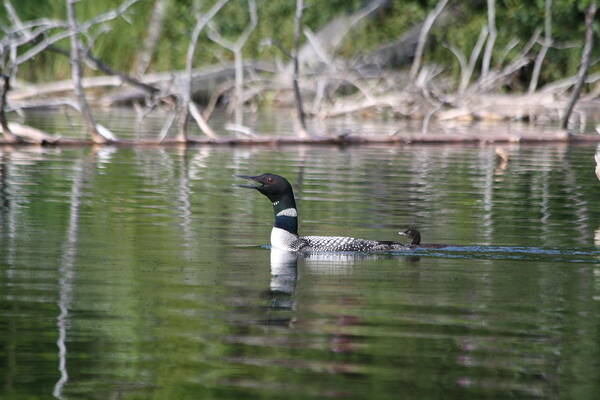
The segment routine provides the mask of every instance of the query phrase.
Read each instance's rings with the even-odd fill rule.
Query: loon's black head
[[[274,228],[279,228],[297,236],[298,228],[298,221],[295,200],[291,184],[285,178],[274,174],[267,173],[257,176],[237,175],[238,177],[254,181],[259,185],[238,185],[238,186],[257,190],[268,198],[272,202],[275,217]]]
[[[251,185],[237,185],[241,187],[255,189],[267,197],[273,204],[283,201],[287,202],[292,201],[294,204],[286,204],[287,207],[295,206],[293,191],[291,184],[283,177],[275,174],[266,173],[258,176],[236,175],[238,177],[254,181],[259,184],[257,186]]]
[[[411,245],[419,245],[421,241],[421,236],[419,231],[413,228],[410,228],[403,232],[399,232],[400,235],[404,235],[407,236],[412,239]]]

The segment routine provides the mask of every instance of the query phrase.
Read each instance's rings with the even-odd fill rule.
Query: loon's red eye
[[[267,180],[268,183],[272,183],[273,182],[273,178],[272,177],[268,177]]]

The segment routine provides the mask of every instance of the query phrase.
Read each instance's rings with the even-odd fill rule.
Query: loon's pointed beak
[[[409,235],[405,232],[398,232],[399,235],[405,236]]]
[[[233,175],[235,176],[243,179],[252,180],[260,184],[257,186],[253,185],[237,184],[236,186],[244,188],[255,189],[257,189],[263,185],[262,183],[257,181],[256,176],[238,175]]]

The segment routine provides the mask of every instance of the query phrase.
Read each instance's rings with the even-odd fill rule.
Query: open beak
[[[264,184],[258,181],[257,182],[256,176],[239,175],[235,175],[235,176],[240,178],[254,181],[258,183],[258,185],[254,185],[238,184],[236,186],[244,188],[255,189],[257,189],[263,186]]]

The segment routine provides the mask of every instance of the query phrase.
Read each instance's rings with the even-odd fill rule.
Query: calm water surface
[[[420,398],[600,398],[600,183],[594,174],[594,147],[555,145],[526,146],[516,144],[501,147],[511,156],[506,166],[497,161],[494,146],[298,147],[269,148],[1,149],[0,158],[0,399],[83,399]],[[270,203],[257,193],[235,187],[234,174],[255,174],[268,171],[287,176],[294,186],[299,204],[301,231],[306,234],[347,235],[386,240],[401,239],[395,232],[416,225],[426,241],[452,244],[451,248],[380,254],[333,254],[298,258],[266,249],[272,220]]]

